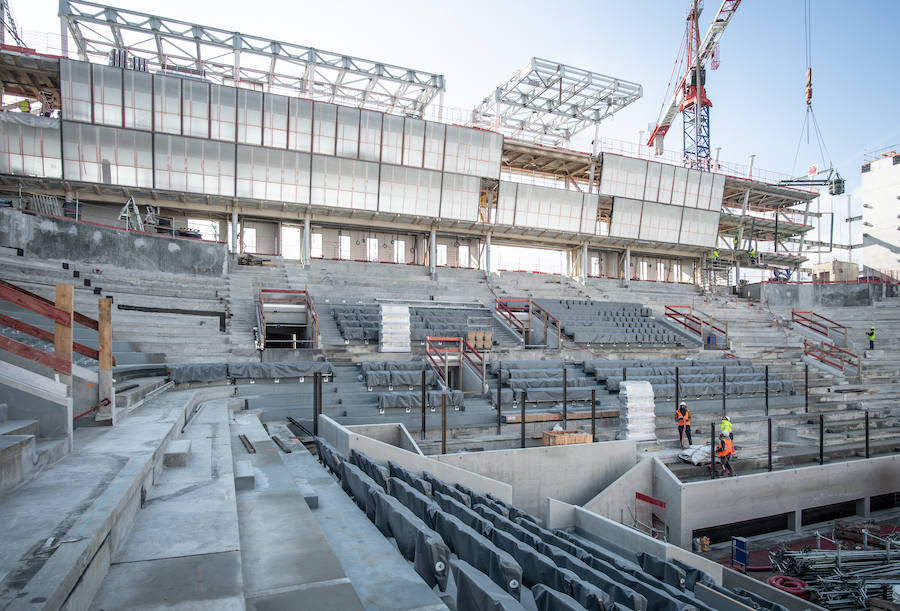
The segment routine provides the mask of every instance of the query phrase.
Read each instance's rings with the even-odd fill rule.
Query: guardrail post
[[[765,414],[768,418],[769,412],[769,367],[767,364],[765,367]]]
[[[597,442],[596,435],[596,389],[592,387],[591,394],[591,420],[592,442]]]
[[[627,381],[627,368],[625,367],[624,366],[622,371],[623,373],[623,377],[622,381],[624,382]]]
[[[421,373],[421,439],[426,439],[426,405],[427,401],[426,388],[426,372],[424,369]]]
[[[727,415],[726,406],[726,367],[727,366],[723,365],[722,370],[722,415],[723,417]]]
[[[710,449],[711,453],[710,457],[711,461],[711,479],[716,479],[716,454],[715,431],[715,426],[711,422],[710,429]]]
[[[521,410],[521,438],[520,447],[525,448],[526,437],[525,412],[525,396],[523,390],[519,394],[519,398]]]
[[[805,368],[804,397],[804,412],[808,414],[809,404],[809,365],[805,363]]]
[[[320,373],[316,372],[313,377],[313,434],[316,438],[318,435],[318,416],[319,412],[318,408],[319,400],[319,393],[320,391],[318,381]]]
[[[54,352],[55,356],[71,363],[73,352],[73,337],[74,315],[73,305],[74,297],[74,285],[59,284],[55,286],[55,306],[69,314],[69,326],[54,322]],[[71,376],[65,376],[67,378],[67,384],[71,383]]]
[[[107,298],[98,299],[98,396],[99,404],[103,404],[104,400],[108,400],[108,405],[99,408],[96,417],[96,421],[109,421],[111,425],[115,426],[116,422],[115,401],[112,370],[112,343],[111,300]]]
[[[502,363],[498,368],[497,391],[497,436],[501,435],[502,421]]]
[[[820,414],[819,417],[819,464],[822,465],[824,464],[824,414]]]
[[[441,408],[442,419],[441,424],[441,453],[446,455],[446,435],[447,431],[446,424],[446,394],[442,393]]]
[[[558,320],[556,325],[557,329],[557,350],[561,351],[562,350],[561,339],[561,327],[559,323],[559,321]]]
[[[870,417],[869,410],[865,410],[865,458],[870,458]]]
[[[680,405],[680,378],[679,367],[676,366],[675,371],[675,400],[676,410]]]
[[[772,438],[772,419],[768,417],[767,422],[768,437],[767,435],[768,443],[768,457],[767,468],[770,473],[772,470],[772,453],[773,449]]]
[[[567,370],[564,365],[563,372],[562,408],[563,428],[564,430],[567,429]]]

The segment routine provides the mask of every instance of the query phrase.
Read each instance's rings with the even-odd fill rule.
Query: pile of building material
[[[381,316],[380,335],[380,343],[379,348],[380,352],[410,352],[410,314],[408,305],[388,304],[381,304],[380,309]]]
[[[656,439],[655,408],[654,394],[651,384],[645,381],[621,382],[619,395],[620,409],[620,438],[639,441],[652,441]]]

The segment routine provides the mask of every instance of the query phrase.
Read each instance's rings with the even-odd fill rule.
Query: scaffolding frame
[[[526,66],[514,74],[481,102],[473,111],[473,123],[477,126],[497,130],[514,138],[555,146],[567,144],[573,136],[589,127],[598,125],[605,119],[642,97],[642,86],[636,83],[540,58],[534,57]]]
[[[278,91],[324,101],[406,115],[422,117],[426,108],[445,88],[445,76],[418,70],[221,29],[80,0],[60,0],[60,13],[63,56],[69,57],[68,38],[73,39],[79,59],[106,62],[113,51],[125,51],[133,57],[145,59],[149,70],[203,78],[217,83],[270,91]]]

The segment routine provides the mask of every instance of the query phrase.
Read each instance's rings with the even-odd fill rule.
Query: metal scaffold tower
[[[257,88],[331,102],[421,117],[426,107],[445,89],[445,79],[442,75],[298,45],[79,0],[60,0],[63,55],[68,57],[68,38],[74,41],[78,57],[83,60],[106,61],[115,53],[127,52],[131,57],[146,61],[149,70],[199,77],[223,84]]]
[[[472,121],[475,125],[499,131],[514,138],[555,146],[567,144],[574,135],[591,126],[595,126],[605,119],[642,97],[642,86],[636,83],[539,58],[533,58],[528,64],[499,86],[473,110]]]

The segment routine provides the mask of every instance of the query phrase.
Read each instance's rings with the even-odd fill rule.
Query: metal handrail
[[[664,309],[665,317],[680,324],[698,336],[702,337],[704,325],[724,336],[726,346],[728,341],[728,321],[724,321],[724,328],[713,317],[706,315],[708,320],[705,320],[694,313],[693,306],[685,305],[666,305]],[[687,312],[683,311],[685,309],[689,310]]]
[[[844,345],[849,345],[849,327],[848,327],[812,311],[798,311],[792,310],[792,323],[796,323],[830,339],[832,330],[843,331]]]
[[[807,355],[823,363],[844,371],[846,366],[850,366],[856,368],[857,375],[861,376],[861,363],[859,355],[830,344],[823,342],[817,343],[804,339],[804,355]]]

